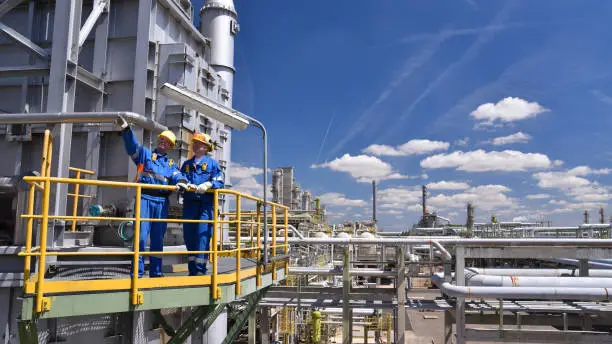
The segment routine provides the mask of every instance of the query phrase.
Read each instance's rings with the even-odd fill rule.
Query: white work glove
[[[120,126],[123,130],[124,129],[128,128],[129,124],[125,119],[123,116],[119,115],[116,121],[116,124]]]
[[[204,194],[211,186],[212,188],[212,183],[210,182],[206,182],[197,186],[196,193],[200,194]]]
[[[197,189],[198,185],[189,183],[187,186],[187,191],[191,192],[195,192]]]
[[[188,187],[188,184],[183,182],[180,182],[176,184],[177,191],[182,193],[183,192],[187,191]]]

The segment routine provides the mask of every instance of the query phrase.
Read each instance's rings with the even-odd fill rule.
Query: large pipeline
[[[116,120],[118,116],[122,116],[128,121],[142,128],[153,131],[160,131],[167,130],[167,127],[156,122],[151,119],[137,113],[131,112],[67,112],[63,113],[16,113],[2,114],[0,117],[0,124],[46,124],[69,123],[112,123]]]
[[[333,244],[338,245],[380,244],[391,246],[395,246],[425,244],[429,244],[435,241],[440,244],[452,244],[466,246],[577,246],[575,245],[587,246],[612,247],[612,239],[593,239],[571,238],[530,238],[526,239],[522,238],[488,239],[470,239],[451,237],[435,237],[435,239],[428,237],[375,238],[351,238],[306,238],[302,239],[294,238],[288,238],[288,242],[296,244],[327,245]],[[277,242],[284,242],[284,238],[277,238]]]
[[[483,275],[504,276],[554,276],[558,277],[565,276],[574,276],[578,277],[579,271],[578,269],[536,269],[526,268],[527,269],[518,268],[466,268],[466,272],[471,272]],[[600,269],[589,269],[589,277],[612,277],[612,270]]]
[[[612,300],[612,296],[607,288],[594,288],[540,287],[481,287],[457,286],[444,281],[442,276],[437,275],[433,275],[432,280],[440,289],[442,293],[453,297],[476,298],[528,299],[567,300],[579,300],[602,301]]]
[[[289,274],[308,275],[331,276],[339,276],[343,275],[343,269],[323,268],[297,267],[289,267]],[[353,276],[376,277],[396,276],[396,272],[392,271],[388,271],[376,269],[353,269],[349,270],[349,275]]]

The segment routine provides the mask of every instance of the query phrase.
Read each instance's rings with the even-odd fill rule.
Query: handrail
[[[77,215],[79,197],[91,198],[94,196],[88,195],[83,195],[79,194],[79,190],[80,186],[79,184],[75,184],[74,189],[74,193],[66,195],[73,197],[73,216]],[[76,179],[80,179],[82,173],[89,175],[95,175],[95,172],[90,170],[82,169],[74,167],[69,167],[69,171],[75,172],[76,176],[75,177]],[[73,219],[71,226],[71,230],[72,232],[76,231],[76,227],[77,221]]]
[[[271,231],[272,240],[271,251],[273,280],[277,280],[276,269],[285,260],[285,272],[288,272],[287,255],[289,251],[289,243],[287,239],[289,207],[268,201],[267,206],[271,211],[268,217],[261,217],[263,200],[259,198],[233,190],[221,189],[209,190],[214,196],[213,212],[215,216],[208,220],[165,219],[147,218],[140,217],[141,201],[140,197],[145,189],[174,191],[176,187],[170,186],[86,179],[80,179],[80,173],[89,174],[95,172],[74,168],[69,168],[76,173],[78,178],[62,178],[50,176],[51,169],[53,138],[47,129],[43,146],[41,176],[28,176],[23,178],[29,185],[27,213],[20,216],[26,220],[26,242],[24,250],[18,254],[24,257],[24,294],[34,294],[34,305],[36,314],[51,309],[51,299],[45,295],[53,293],[119,290],[129,286],[130,301],[133,306],[145,303],[142,288],[150,288],[157,285],[168,287],[182,287],[186,285],[210,285],[212,300],[219,300],[221,296],[220,284],[235,283],[235,292],[237,296],[242,295],[241,280],[250,276],[256,277],[258,288],[262,283],[262,274],[269,269],[263,267],[262,254],[265,249],[263,242],[261,227],[272,219]],[[134,221],[134,232],[131,251],[76,252],[56,251],[47,252],[47,235],[49,228],[49,222],[57,219],[72,220],[74,225],[77,221]],[[78,186],[83,185],[103,187],[115,187],[136,190],[134,217],[78,216],[75,211],[72,215],[59,215],[51,213],[49,207],[51,188],[53,184],[62,184],[75,185],[74,195],[78,195]],[[46,260],[50,256],[110,256],[132,256],[131,278],[117,279],[116,283],[107,283],[100,280],[88,280],[86,284],[79,280],[50,281],[45,278]],[[207,251],[140,251],[139,239],[142,222],[193,223],[207,223],[212,224],[211,248]],[[209,254],[212,267],[212,274],[208,276],[178,277],[164,277],[150,280],[138,278],[138,261],[140,256],[163,255],[179,255],[184,256],[190,254]],[[228,248],[223,247],[219,231],[224,224],[230,224],[236,228],[236,243]],[[222,218],[218,216],[220,195],[234,196],[236,208],[235,213],[226,213]],[[235,258],[235,272],[219,274],[218,261],[221,256]],[[253,269],[243,269],[240,258],[257,256],[258,265]],[[42,188],[42,211],[37,215],[34,205],[37,188]],[[40,243],[39,247],[32,247],[32,241],[35,219],[40,221],[38,236]],[[243,216],[243,200],[256,201],[256,209],[254,214],[245,209]],[[36,277],[32,276],[30,269],[33,257],[38,259]],[[244,248],[241,243],[244,239],[243,229],[247,229],[251,240]],[[284,241],[276,242],[278,230],[284,230]],[[277,224],[277,214],[282,214],[284,221]],[[232,198],[224,197],[228,203]]]

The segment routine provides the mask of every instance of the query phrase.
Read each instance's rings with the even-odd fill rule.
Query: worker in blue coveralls
[[[181,171],[189,181],[188,190],[193,191],[184,193],[183,210],[183,218],[194,220],[213,220],[214,194],[205,192],[210,189],[224,188],[224,177],[217,161],[208,154],[214,150],[214,146],[209,135],[202,133],[195,133],[192,138],[192,147],[194,156],[183,163]],[[212,223],[183,223],[183,230],[186,247],[188,251],[209,251],[213,227]],[[188,268],[190,277],[200,274],[206,274],[207,270],[206,266],[208,259],[208,254],[191,254],[188,258]]]
[[[157,146],[153,152],[138,143],[128,123],[123,117],[119,116],[117,124],[121,126],[125,149],[137,166],[136,182],[145,184],[166,185],[176,185],[177,191],[185,191],[187,187],[187,181],[171,158],[166,153],[175,147],[176,137],[172,132],[167,130],[158,135]],[[148,189],[144,188],[141,193],[141,206],[140,217],[147,218],[166,219],[168,215],[168,198],[172,191]],[[142,221],[140,228],[139,243],[140,251],[146,251],[145,246],[150,233],[150,251],[157,252],[163,251],[163,241],[167,226],[167,222],[148,222]],[[149,277],[162,277],[162,257],[150,255]],[[138,276],[142,277],[144,273],[144,258],[140,255],[138,265]]]

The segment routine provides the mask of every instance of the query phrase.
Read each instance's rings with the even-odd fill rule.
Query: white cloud
[[[492,144],[497,146],[502,145],[517,143],[526,143],[531,139],[531,135],[525,134],[521,132],[517,132],[517,133],[507,136],[494,138],[492,142]]]
[[[256,196],[257,197],[263,197],[263,185],[259,183],[254,177],[248,177],[243,179],[239,179],[237,183],[235,183],[232,187],[233,190],[244,193]],[[237,179],[239,178],[233,176]]]
[[[252,167],[243,166],[237,163],[231,163],[230,168],[231,178],[242,179],[255,176],[260,175],[264,172],[262,168]]]
[[[428,157],[420,162],[422,168],[455,168],[461,171],[477,172],[496,171],[504,171],[509,172],[548,168],[554,165],[546,155],[538,153],[525,153],[518,151],[509,150],[488,152],[483,150],[478,150],[469,152],[457,151],[447,154],[439,154]]]
[[[531,194],[526,196],[527,199],[546,199],[552,197],[548,194]]]
[[[512,97],[508,97],[501,100],[495,104],[491,103],[486,103],[481,105],[469,115],[475,119],[481,121],[478,125],[487,126],[494,125],[494,122],[498,120],[505,123],[517,121],[537,116],[539,114],[549,111],[549,110],[543,107],[536,102],[529,102],[520,98]]]
[[[329,206],[357,207],[362,207],[368,205],[364,200],[352,199],[348,199],[344,194],[333,192],[329,192],[331,193],[326,193],[319,196],[322,204]]]
[[[394,215],[401,215],[403,212],[399,210],[391,209],[389,210],[384,210],[377,212],[381,214]]]
[[[468,137],[464,137],[463,139],[459,139],[454,142],[455,145],[462,147],[467,146],[469,144],[470,138]]]
[[[445,181],[439,181],[441,182],[436,182],[427,184],[427,187],[432,190],[461,190],[468,189],[469,185],[468,184],[463,182]]]
[[[419,188],[394,187],[392,188],[381,189],[377,191],[377,203],[379,208],[384,209],[408,210],[411,211],[420,211],[422,207],[418,203],[421,198],[421,192]]]
[[[441,209],[464,209],[467,203],[472,201],[473,205],[483,211],[489,212],[494,210],[507,209],[514,209],[518,208],[518,200],[505,195],[512,190],[504,185],[480,185],[482,186],[473,187],[461,193],[451,195],[441,194],[432,197],[428,200],[428,204]]]
[[[449,149],[450,143],[439,141],[433,141],[425,139],[417,139],[415,140],[411,140],[403,144],[396,147],[385,145],[373,144],[364,149],[362,152],[379,156],[405,156],[425,154],[437,151],[445,151]]]
[[[547,189],[554,188],[563,190],[567,190],[583,186],[589,185],[590,181],[582,177],[570,174],[566,172],[540,172],[534,174],[533,177],[538,181],[538,185],[540,188]]]
[[[612,199],[612,190],[608,187],[592,181],[585,177],[591,175],[609,174],[612,170],[608,169],[592,169],[587,166],[579,166],[566,171],[544,172],[535,173],[532,177],[538,181],[538,187],[545,189],[558,189],[562,191],[567,195],[574,198],[575,201],[590,203],[600,201],[607,201]]]
[[[350,173],[349,174],[359,182],[370,182],[373,180],[407,179],[412,177],[403,175],[393,170],[392,166],[388,163],[381,160],[379,158],[366,155],[351,156],[350,154],[346,154],[341,157],[327,163],[316,165],[312,165],[311,168],[318,168],[327,167],[334,171]]]

